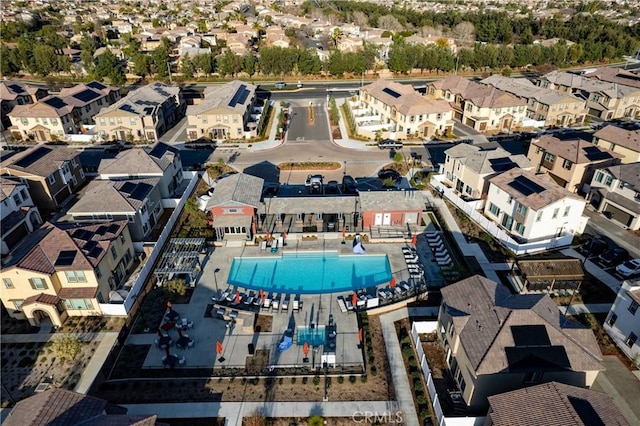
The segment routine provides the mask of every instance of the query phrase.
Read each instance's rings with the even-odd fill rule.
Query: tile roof
[[[236,80],[220,85],[207,86],[204,92],[204,98],[199,104],[187,106],[187,115],[199,115],[216,108],[229,110],[242,115],[251,104],[255,96],[256,86],[239,80]]]
[[[511,78],[496,74],[480,81],[480,83],[499,89],[525,99],[533,99],[545,105],[552,105],[568,103],[584,103],[584,101],[570,94],[560,92],[549,89],[536,86],[530,81],[525,78]],[[583,112],[576,110],[572,112]]]
[[[463,144],[458,144],[453,147],[446,150],[445,153],[453,158],[461,159],[462,163],[471,170],[481,175],[502,172],[515,167],[529,170],[532,166],[527,157],[521,154],[517,155],[513,155],[499,146],[488,149],[483,149],[477,145]]]
[[[526,102],[507,92],[475,82],[459,76],[452,75],[442,79],[431,83],[436,89],[447,90],[462,97],[465,101],[470,101],[476,106],[482,108],[498,108],[520,106],[526,106]]]
[[[9,173],[13,170],[24,172],[42,177],[46,177],[61,167],[63,163],[68,162],[75,158],[78,163],[80,162],[79,157],[79,152],[73,149],[59,146],[49,146],[39,145],[25,151],[17,154],[0,163],[0,167]]]
[[[640,162],[635,162],[637,163],[622,164],[611,166],[606,167],[616,179],[618,179],[626,183],[630,186],[636,191],[640,191]]]
[[[608,125],[594,133],[594,137],[626,148],[635,152],[640,152],[640,129],[636,130],[628,130],[612,125]]]
[[[556,70],[544,75],[540,80],[546,80],[556,85],[578,89],[590,93],[602,93],[613,99],[618,99],[640,92],[640,88],[637,88],[615,83],[597,80],[580,75]]]
[[[445,101],[432,99],[428,97],[420,95],[411,85],[406,85],[391,81],[380,79],[372,83],[361,88],[362,91],[366,92],[386,105],[394,106],[399,112],[405,115],[412,115],[436,113],[442,113],[451,111],[451,106]]]
[[[561,316],[558,308],[548,295],[538,294],[512,295],[506,287],[481,276],[476,275],[441,289],[447,315],[452,317],[461,344],[476,374],[492,374],[502,372],[527,370],[532,362],[544,365],[551,369],[569,369],[575,371],[595,371],[605,369],[600,363],[602,356],[594,336],[591,330]]]
[[[583,164],[591,164],[616,158],[622,158],[622,155],[581,139],[561,140],[552,136],[546,135],[537,139],[533,139],[531,144],[541,148],[545,151],[561,158],[566,159],[574,163]]]
[[[4,201],[7,198],[11,196],[16,187],[21,186],[27,186],[20,182],[13,179],[7,176],[0,176],[0,201]]]
[[[146,178],[142,179],[133,179],[113,181],[102,181],[96,180],[89,183],[85,188],[78,202],[71,207],[67,212],[73,215],[91,213],[123,213],[135,214],[142,206],[145,199],[160,182],[160,178]]]
[[[46,91],[43,87],[39,87],[30,85],[20,81],[14,80],[10,80],[6,81],[0,81],[0,99],[5,100],[15,100],[19,96],[30,96],[35,93],[39,90]]]
[[[207,209],[217,206],[223,205],[230,202],[235,202],[245,204],[256,208],[259,206],[264,182],[264,179],[243,173],[238,173],[222,179],[217,182],[215,189],[211,197],[207,203]]]
[[[521,204],[537,211],[542,208],[565,198],[570,198],[582,200],[579,196],[558,185],[551,177],[546,174],[536,174],[532,171],[528,171],[519,169],[513,169],[490,178],[489,182],[493,184],[510,195]],[[518,182],[523,180],[528,184],[540,190],[523,193]]]
[[[608,82],[621,84],[632,87],[640,88],[640,76],[629,71],[619,68],[601,67],[594,71],[585,74],[586,77]]]
[[[115,158],[106,158],[101,160],[98,169],[98,174],[111,175],[129,175],[162,174],[164,169],[170,164],[168,161],[163,161],[163,157],[157,158],[151,157],[147,151],[143,149],[135,148],[121,151],[117,154]]]
[[[171,86],[157,82],[141,87],[131,92],[110,106],[104,108],[94,117],[98,117],[116,111],[126,112],[140,117],[156,115],[159,108],[167,101],[172,98],[177,99],[181,91],[180,87]]]
[[[555,382],[550,382],[488,397],[490,408],[488,416],[493,426],[575,426],[608,425],[625,426],[629,424],[608,394]]]
[[[80,298],[87,299],[91,299],[95,297],[98,291],[98,287],[65,287],[58,290],[58,296],[63,299]]]
[[[38,303],[54,306],[58,304],[61,299],[59,296],[50,294],[41,293],[27,298],[23,300],[23,306],[31,304]]]
[[[360,208],[363,212],[372,211],[422,211],[425,206],[425,201],[421,192],[412,190],[405,190],[397,191],[360,191],[358,197],[360,201]],[[353,208],[353,206],[348,207]]]

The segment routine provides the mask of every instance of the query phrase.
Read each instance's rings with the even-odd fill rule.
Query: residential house
[[[253,120],[252,115],[256,99],[255,93],[256,86],[237,80],[221,85],[208,86],[204,92],[204,98],[199,104],[187,106],[187,135],[190,140],[195,140],[203,137],[218,140],[250,138],[257,135],[257,123]]]
[[[271,47],[277,47],[288,48],[290,45],[290,40],[286,35],[283,29],[278,27],[272,26],[265,29],[264,41],[265,45]]]
[[[457,54],[457,46],[454,39],[442,36],[437,36],[428,34],[427,36],[413,35],[406,38],[403,40],[408,44],[422,45],[429,46],[439,46],[448,48],[453,54]]]
[[[192,58],[198,55],[211,53],[211,47],[202,48],[202,40],[201,36],[197,35],[191,35],[193,36],[182,37],[179,42],[178,49],[178,53],[181,58],[187,55]]]
[[[495,146],[487,148],[476,145],[460,143],[445,151],[445,161],[442,169],[447,182],[463,196],[473,199],[479,199],[487,193],[489,185],[488,179],[498,174],[513,168],[518,168],[529,171],[532,167],[528,159],[523,155],[512,155],[501,147]]]
[[[581,426],[593,424],[606,425],[631,426],[617,407],[611,396],[606,393],[560,383],[554,381],[524,388],[488,397],[489,407],[483,426],[511,426],[554,425]]]
[[[590,329],[561,315],[558,307],[547,294],[525,294],[513,295],[506,286],[476,275],[441,289],[442,303],[438,318],[439,337],[444,345],[446,363],[462,394],[464,401],[472,411],[487,410],[490,396],[536,384],[554,381],[574,386],[591,387],[599,371],[603,370],[601,353],[594,335]]]
[[[55,424],[78,425],[82,424],[124,426],[165,426],[167,425],[156,421],[157,415],[126,415],[126,408],[113,405],[102,399],[60,388],[54,387],[20,401],[13,407],[3,423],[7,426],[34,426],[46,424],[50,425]]]
[[[82,186],[86,181],[78,151],[64,147],[39,145],[17,154],[0,163],[0,170],[1,174],[13,176],[26,180],[28,184],[31,197],[36,206],[43,211],[51,211],[56,209]]]
[[[587,112],[586,101],[575,96],[536,86],[526,78],[509,78],[497,74],[481,80],[481,83],[502,90],[520,98],[527,103],[527,118],[545,127],[550,126],[566,126],[583,123]]]
[[[632,163],[640,161],[640,130],[629,130],[612,125],[608,125],[594,133],[593,138],[593,143],[597,145],[622,155],[621,163]]]
[[[95,81],[89,83],[77,85],[71,88],[62,89],[59,94],[46,96],[35,103],[15,106],[8,115],[12,124],[11,131],[19,138],[32,138],[38,141],[49,141],[55,138],[63,138],[68,134],[78,134],[82,132],[82,125],[93,125],[93,116],[103,108],[109,106],[120,98],[119,88],[112,86],[108,86]]]
[[[162,198],[172,198],[183,181],[182,163],[179,150],[162,142],[157,142],[153,147],[140,149],[132,149],[121,151],[113,158],[105,158],[101,160],[97,170],[97,180],[122,180],[146,178],[160,178],[159,188]]]
[[[61,326],[68,316],[98,316],[102,314],[99,304],[109,302],[111,291],[117,290],[127,277],[134,257],[132,241],[125,221],[98,224],[77,225],[46,223],[31,234],[4,259],[1,273],[3,288],[0,298],[10,317],[27,320],[33,325],[40,325],[43,320],[49,320],[52,326]]]
[[[8,115],[16,105],[32,104],[47,96],[47,90],[41,87],[35,86],[15,80],[9,80],[5,81],[0,81],[0,111],[1,115],[0,130],[3,130],[12,125]]]
[[[596,171],[590,185],[589,201],[594,207],[607,218],[621,224],[631,230],[640,230],[640,162],[635,163],[616,165],[603,168]]]
[[[226,41],[227,49],[231,51],[235,54],[241,56],[245,54],[249,50],[250,40],[246,36],[238,34],[231,34],[227,36]]]
[[[614,152],[581,139],[561,140],[552,136],[546,135],[531,141],[527,157],[538,173],[546,173],[559,185],[573,192],[588,192],[588,188],[583,187],[591,182],[595,169],[612,165],[618,164],[622,156]]]
[[[103,108],[95,117],[97,131],[104,140],[112,139],[127,140],[131,139],[157,141],[165,132],[176,124],[184,115],[186,107],[181,88],[156,82],[132,91],[124,98],[107,108]]]
[[[517,238],[528,242],[581,233],[583,232],[587,219],[581,215],[587,202],[575,194],[561,187],[550,177],[544,174],[536,174],[532,171],[512,169],[489,179],[490,184],[484,209],[485,216]]]
[[[361,50],[363,46],[363,40],[358,37],[351,36],[345,37],[338,40],[337,39],[336,48],[343,53],[352,52],[356,52]]]
[[[17,245],[24,237],[38,228],[42,222],[42,219],[37,208],[32,201],[26,181],[16,178],[8,176],[0,176],[0,222],[1,226],[0,245],[0,254],[5,255]]]
[[[239,173],[227,177],[218,181],[214,191],[207,203],[205,210],[209,217],[209,222],[215,231],[218,241],[245,241],[251,239],[255,233],[257,222],[257,210],[261,203],[260,202],[264,179],[243,173]]]
[[[82,193],[80,199],[68,210],[69,222],[90,222],[120,220],[128,220],[131,238],[136,242],[144,241],[149,235],[164,211],[161,201],[160,178],[143,178],[112,181],[108,180],[95,180],[89,183]]]
[[[359,132],[367,131],[367,122],[371,122],[368,132],[373,133],[380,131],[389,132],[391,136],[400,139],[419,137],[429,138],[451,132],[453,132],[452,109],[448,103],[423,96],[416,92],[411,85],[405,85],[391,81],[380,79],[372,83],[360,88],[358,111],[355,111],[356,121],[359,127]]]
[[[537,84],[542,87],[575,95],[587,101],[588,114],[605,120],[627,117],[632,119],[640,116],[640,88],[594,79],[580,75],[562,71],[553,71],[539,78]]]
[[[133,32],[133,27],[131,23],[127,21],[123,20],[113,20],[111,24],[111,28],[116,31],[120,34],[129,34]]]
[[[604,324],[604,329],[627,357],[637,365],[640,365],[640,343],[637,338],[640,336],[640,281],[636,280],[625,280],[619,288],[615,301],[611,307]]]
[[[526,116],[526,102],[507,92],[454,75],[427,84],[427,95],[439,99],[443,99],[449,102],[454,110],[454,117],[464,124],[482,132],[510,132],[521,127]]]
[[[404,191],[361,191],[358,196],[362,220],[362,225],[365,229],[369,229],[377,227],[395,227],[406,231],[412,225],[418,225],[422,223],[422,216],[424,208],[424,202],[419,192],[410,190]]]
[[[640,88],[640,75],[624,69],[612,67],[602,67],[593,71],[585,72],[584,75],[585,77],[602,81],[619,84],[631,87]]]

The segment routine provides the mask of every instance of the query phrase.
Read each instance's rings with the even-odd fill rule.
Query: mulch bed
[[[272,332],[273,317],[270,315],[258,315],[254,325],[254,332]]]
[[[269,364],[269,360],[270,350],[257,350],[254,355],[247,356],[246,361],[245,367],[248,374],[261,374],[263,370],[267,368]]]

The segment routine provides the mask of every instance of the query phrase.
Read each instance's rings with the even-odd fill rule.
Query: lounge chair
[[[275,239],[272,244],[270,249],[271,253],[277,253],[278,249],[278,241],[279,240]]]
[[[271,303],[272,301],[271,296],[266,296],[263,304],[262,305],[262,309],[267,309],[271,308]]]
[[[378,289],[378,292],[377,292],[379,296],[380,297],[385,300],[387,300],[389,298],[385,290],[381,289]]]
[[[287,294],[284,299],[282,303],[282,311],[284,312],[288,311],[289,307],[290,297],[291,296]]]
[[[252,290],[248,296],[247,298],[243,300],[243,304],[250,305],[252,304],[255,298],[255,294]]]
[[[272,310],[278,311],[280,307],[280,295],[275,295],[272,301]]]
[[[338,296],[337,298],[337,302],[341,312],[344,313],[348,312],[347,311],[347,309],[344,298],[342,296]]]
[[[292,311],[296,312],[299,311],[300,307],[300,295],[296,295],[294,299],[293,304]]]
[[[402,281],[400,284],[400,286],[406,291],[408,292],[412,289],[406,281]]]
[[[437,236],[439,235],[437,231],[429,231],[424,234],[428,237],[426,238]]]
[[[258,296],[256,296],[254,302],[253,300],[253,305],[257,307],[261,306],[262,302],[262,299]]]
[[[398,286],[396,286],[395,289],[395,294],[398,295],[402,295],[403,293],[402,289]]]

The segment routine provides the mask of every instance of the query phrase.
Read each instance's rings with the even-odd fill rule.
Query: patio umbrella
[[[346,228],[343,227],[342,231],[342,235],[343,239],[346,238]]]
[[[283,241],[285,241],[287,237],[287,232],[285,228],[282,232]]]
[[[240,296],[240,295],[239,291],[236,291],[235,300],[236,304],[239,304],[241,299]]]
[[[392,289],[396,287],[396,281],[395,277],[392,277],[390,282],[390,286]]]
[[[266,231],[266,240],[269,241],[270,241],[270,235],[269,231]]]
[[[352,297],[352,304],[354,308],[355,309],[357,305],[358,298],[356,293],[354,292],[353,296]]]
[[[308,355],[309,350],[309,346],[308,342],[305,342],[303,346],[303,353],[306,355]]]
[[[173,328],[174,327],[174,323],[172,322],[167,322],[161,326],[162,329],[166,331],[167,331]]]
[[[363,340],[363,329],[361,328],[360,327],[358,335],[359,339],[359,340],[362,344]]]
[[[223,347],[220,341],[217,341],[216,344],[216,351],[218,355],[222,355],[223,349]]]
[[[414,246],[417,244],[417,234],[413,234],[411,242]]]
[[[168,300],[166,305],[169,310],[173,309],[172,308],[172,303],[169,301]]]
[[[260,299],[263,303],[265,299],[265,294],[263,289],[260,289]]]

